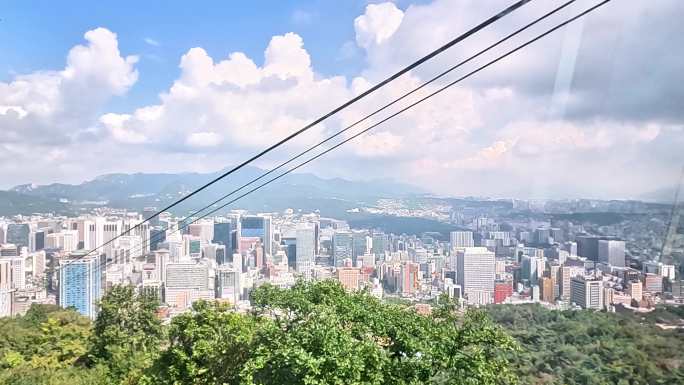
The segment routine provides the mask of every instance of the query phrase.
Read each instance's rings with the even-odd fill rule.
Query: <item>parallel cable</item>
[[[377,122],[365,129],[342,141],[311,158],[295,166],[259,185],[205,214],[197,218],[184,226],[186,227],[220,210],[269,184],[304,166],[378,126],[423,102],[439,94],[458,83],[523,49],[563,27],[572,22],[590,13],[612,0],[603,0],[603,1],[591,7],[571,18],[553,27],[511,50],[451,82],[422,98],[399,110]]]
[[[297,165],[259,185],[205,214],[193,220],[182,227],[173,231],[180,231],[190,225],[220,210],[254,192],[315,160],[376,127],[404,112],[442,92],[460,82],[517,52],[572,22],[584,16],[611,1],[612,0],[605,0],[572,17],[519,46],[477,68],[442,87],[422,98],[397,111],[359,132],[311,158]]]
[[[531,22],[518,29],[466,59],[451,67],[418,86],[372,112],[341,130],[328,137],[268,171],[255,178],[190,214],[177,225],[178,227],[187,220],[191,220],[197,215],[251,185],[289,164],[335,138],[369,119],[404,99],[475,59],[487,52],[558,12],[576,1],[577,0],[570,0],[565,3],[539,17]],[[141,253],[150,243],[161,238],[161,234],[156,234],[150,237],[149,242],[143,242]],[[180,231],[188,227],[183,225],[172,232]],[[164,230],[168,230],[171,226],[167,226]]]
[[[186,195],[144,219],[139,223],[134,226],[86,253],[82,258],[89,255],[105,246],[110,244],[119,238],[128,234],[132,231],[138,228],[152,219],[194,196],[217,182],[239,170],[308,130],[374,92],[450,48],[511,13],[532,0],[518,0],[513,4],[452,40],[395,73],[389,77],[308,124],[243,162],[218,176]]]

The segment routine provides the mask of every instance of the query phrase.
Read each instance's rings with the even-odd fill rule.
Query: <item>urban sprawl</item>
[[[662,242],[668,227],[666,219],[646,216],[609,225],[593,225],[570,219],[540,220],[522,216],[504,219],[471,211],[451,211],[446,220],[461,230],[448,233],[394,234],[374,229],[352,229],[347,222],[289,209],[279,213],[253,214],[238,210],[212,219],[178,218],[167,212],[143,222],[156,208],[146,208],[142,214],[110,209],[76,218],[39,215],[0,219],[0,316],[21,315],[34,303],[51,303],[74,308],[87,317],[96,318],[98,301],[111,285],[131,285],[158,298],[160,316],[167,319],[187,310],[198,300],[222,301],[240,311],[250,310],[250,290],[265,283],[288,288],[300,280],[335,279],[348,291],[366,290],[375,297],[415,302],[418,311],[430,311],[430,302],[445,293],[464,307],[508,303],[538,303],[553,309],[589,309],[613,311],[647,311],[660,303],[681,303],[683,284],[676,264],[661,259]]]

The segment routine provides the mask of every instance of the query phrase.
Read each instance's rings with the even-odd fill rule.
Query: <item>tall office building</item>
[[[457,270],[458,278],[458,284],[462,287],[463,293],[468,303],[476,305],[485,305],[493,302],[495,274],[495,254],[482,247],[467,247],[457,251],[457,256],[458,266]]]
[[[199,238],[202,244],[207,244],[211,242],[214,238],[214,226],[213,220],[202,220],[188,225],[188,233],[191,235]]]
[[[590,309],[599,310],[603,309],[603,282],[599,279],[586,278],[582,276],[578,276],[571,279],[571,302],[574,303],[584,309]]]
[[[297,242],[296,237],[281,237],[281,243],[285,251],[287,257],[288,267],[294,269],[296,268]]]
[[[232,304],[236,304],[241,299],[241,272],[233,267],[221,266],[216,271],[216,297],[229,300]]]
[[[599,262],[599,240],[614,240],[614,237],[608,237],[589,235],[580,235],[576,236],[577,248],[577,254],[590,260],[595,262]]]
[[[338,231],[333,234],[332,240],[333,256],[333,265],[337,267],[342,266],[344,259],[352,259],[353,242],[352,233],[347,231]]]
[[[12,264],[10,258],[0,258],[0,289],[12,289]]]
[[[564,242],[564,239],[563,230],[559,228],[551,228],[550,230],[550,234],[551,238],[553,238],[554,243],[560,243]]]
[[[366,231],[353,231],[352,234],[353,241],[352,244],[352,256],[351,256],[354,267],[355,266],[360,256],[362,256],[368,252],[368,239]]]
[[[554,279],[551,277],[542,277],[540,281],[539,286],[541,290],[541,301],[549,303],[553,303],[555,301],[554,290]]]
[[[598,256],[599,262],[606,263],[616,267],[625,267],[625,242],[618,240],[598,240]]]
[[[271,217],[267,216],[241,216],[240,221],[241,226],[240,233],[240,237],[259,237],[264,248],[264,252],[269,255],[272,255],[272,251],[273,235]]]
[[[377,260],[384,260],[385,252],[389,250],[389,247],[387,235],[383,233],[379,233],[375,232],[372,236],[372,240],[371,251],[375,255]]]
[[[215,298],[215,293],[212,287],[209,286],[209,269],[207,265],[202,263],[184,262],[178,263],[168,263],[166,266],[166,276],[164,301],[170,306],[182,309],[188,308],[194,302],[200,299],[211,300]]]
[[[159,215],[153,215],[156,213],[157,209],[156,207],[145,207],[143,210],[143,215],[150,225],[151,226],[155,227],[160,225],[160,222]]]
[[[584,266],[580,265],[575,265],[567,264],[560,267],[560,280],[559,284],[560,296],[565,299],[571,299],[571,282],[572,278],[583,275],[585,271]]]
[[[450,241],[452,249],[457,248],[474,247],[474,241],[473,232],[469,231],[455,231],[450,233]]]
[[[412,262],[406,262],[401,265],[400,269],[400,273],[399,288],[403,295],[410,295],[414,293],[419,287],[420,279],[420,265],[416,263]]]
[[[84,253],[80,254],[72,254],[70,258],[59,260],[59,286],[58,297],[59,305],[64,308],[69,307],[74,307],[79,313],[92,319],[96,317],[98,312],[97,303],[101,298],[103,294],[103,260],[98,256],[89,256]]]
[[[540,275],[544,272],[544,267],[542,263],[539,262],[544,260],[533,256],[523,255],[521,261],[521,278],[529,281],[530,285],[537,285]]]
[[[535,231],[535,235],[534,239],[536,243],[541,245],[550,244],[551,230],[547,228],[537,228]]]
[[[17,256],[9,257],[8,259],[10,263],[11,269],[11,274],[12,288],[16,289],[21,290],[25,289],[26,285],[26,255],[19,255]]]
[[[315,259],[315,229],[310,223],[302,223],[297,226],[296,233],[296,249],[295,270],[303,275],[306,279],[310,279],[314,265]]]
[[[213,234],[214,234],[212,242],[225,246],[227,252],[232,255],[234,249],[232,239],[233,224],[229,221],[224,222],[218,222],[214,223],[214,229]]]
[[[641,281],[633,281],[626,283],[626,288],[627,292],[631,297],[634,301],[640,302],[643,298],[643,286]]]

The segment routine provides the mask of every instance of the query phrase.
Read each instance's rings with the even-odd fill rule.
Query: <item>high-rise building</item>
[[[181,309],[186,309],[194,302],[201,299],[208,300],[213,300],[215,296],[214,288],[209,286],[209,270],[207,265],[202,263],[184,262],[179,263],[168,263],[166,266],[166,278],[164,296],[164,301],[170,306]],[[213,285],[213,276],[212,278],[212,287]]]
[[[232,267],[222,266],[216,270],[216,298],[227,299],[233,304],[236,304],[240,299],[242,289],[241,288],[241,272]]]
[[[342,264],[345,259],[352,259],[353,242],[352,233],[347,231],[338,231],[333,234],[332,240],[333,256],[333,266],[342,266]]]
[[[0,289],[8,289],[8,290],[13,288],[12,281],[12,264],[10,258],[0,258]]]
[[[401,265],[400,270],[399,288],[403,295],[409,295],[415,293],[419,287],[420,279],[419,280],[420,272],[420,265],[416,263],[412,262],[406,262]]]
[[[226,249],[226,251],[232,255],[234,249],[232,241],[232,237],[233,225],[229,220],[225,222],[218,222],[214,223],[214,234],[212,242],[217,244],[224,245]]]
[[[625,267],[625,242],[620,240],[598,240],[598,258],[599,262],[607,263],[612,266],[621,267]]]
[[[199,238],[202,244],[206,244],[211,242],[214,238],[214,229],[215,225],[212,220],[202,220],[195,223],[188,224],[188,231],[189,235]]]
[[[240,229],[240,237],[259,237],[264,248],[264,252],[269,255],[272,255],[272,249],[273,235],[271,217],[267,216],[242,216],[240,219],[241,228]]]
[[[638,281],[632,281],[627,283],[626,284],[626,289],[627,293],[631,296],[632,300],[639,302],[643,299],[643,289],[642,282]]]
[[[550,244],[551,230],[547,228],[537,228],[535,231],[535,242],[541,245]]]
[[[356,266],[357,261],[359,257],[367,253],[368,251],[368,239],[366,231],[352,231],[352,254],[351,258],[354,266]]]
[[[537,285],[540,272],[539,259],[533,256],[523,255],[521,262],[521,279],[527,279],[531,285]]]
[[[663,292],[663,277],[659,275],[655,274],[645,274],[644,279],[644,292],[654,294],[658,294]]]
[[[315,259],[315,229],[310,223],[302,223],[297,226],[296,233],[296,249],[295,270],[303,275],[306,279],[310,279],[314,265]]]
[[[59,282],[58,301],[60,306],[64,308],[69,307],[74,307],[79,313],[92,319],[96,317],[98,312],[97,303],[101,298],[103,294],[103,270],[104,260],[98,256],[91,256],[84,253],[73,253],[70,257],[59,261]]]
[[[554,243],[560,243],[564,242],[564,239],[563,230],[559,228],[550,228],[550,234],[551,238],[553,238]]]
[[[464,296],[469,304],[484,305],[493,302],[495,274],[495,254],[482,247],[467,247],[457,251],[458,266],[457,270],[458,276],[458,283],[462,288]]]
[[[603,309],[603,282],[599,279],[595,279],[578,276],[571,279],[571,302],[584,309],[590,309],[599,310]]]
[[[352,291],[358,290],[359,287],[360,269],[355,267],[340,267],[336,269],[336,276],[339,281],[345,289]]]
[[[296,269],[297,241],[296,237],[281,237],[281,243],[285,251],[287,258],[289,268]]]
[[[551,277],[542,277],[540,281],[541,297],[541,301],[549,303],[553,303],[555,301],[554,292],[554,279]]]
[[[474,241],[473,232],[469,231],[454,231],[450,233],[450,241],[452,249],[457,248],[474,247]]]
[[[560,273],[561,279],[559,283],[560,296],[565,299],[570,299],[571,295],[571,280],[573,277],[580,276],[584,274],[585,270],[583,266],[566,264],[560,268]]]
[[[389,244],[387,234],[374,232],[372,236],[372,248],[371,250],[373,254],[375,254],[377,260],[384,260],[385,252],[389,250]]]
[[[154,226],[155,227],[160,225],[160,222],[159,215],[153,215],[156,213],[157,209],[156,207],[145,207],[143,210],[143,215],[145,219],[149,222],[150,226]]]

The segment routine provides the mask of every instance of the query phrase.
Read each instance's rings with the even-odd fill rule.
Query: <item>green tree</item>
[[[197,302],[192,312],[175,317],[169,330],[168,347],[156,362],[147,379],[149,383],[182,384],[420,384],[433,383],[456,384],[489,384],[510,383],[507,362],[503,354],[516,348],[514,342],[481,312],[471,312],[462,317],[447,308],[441,310],[438,316],[421,316],[407,306],[385,304],[364,292],[347,293],[337,281],[324,281],[314,283],[300,282],[290,289],[282,289],[269,285],[261,286],[252,293],[253,311],[249,314],[237,314],[222,306]]]
[[[99,304],[99,312],[94,324],[88,355],[91,364],[104,365],[109,368],[111,376],[124,382],[130,382],[136,379],[144,368],[148,367],[159,352],[160,345],[163,335],[162,323],[156,315],[158,303],[154,297],[138,292],[131,286],[114,286],[102,299]]]

